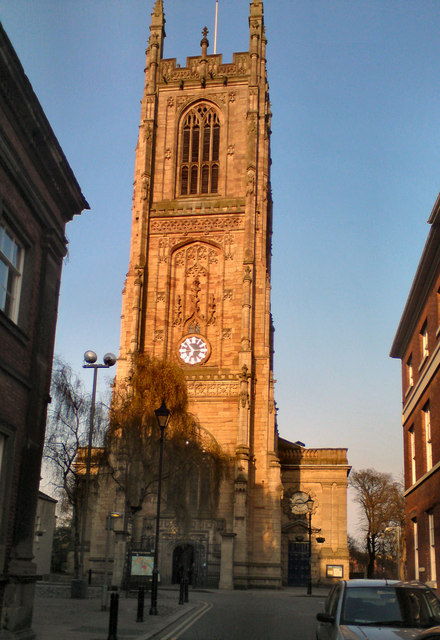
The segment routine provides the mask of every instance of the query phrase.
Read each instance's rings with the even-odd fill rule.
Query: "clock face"
[[[179,355],[184,363],[192,365],[199,364],[206,360],[209,354],[208,345],[204,339],[198,336],[187,336],[180,344],[179,349]]]
[[[309,506],[307,503],[308,498],[309,500],[309,496],[306,492],[298,491],[291,496],[290,501],[290,505],[292,513],[299,514],[307,514],[309,511]]]

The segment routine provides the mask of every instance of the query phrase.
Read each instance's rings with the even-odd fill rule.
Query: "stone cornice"
[[[424,368],[415,386],[407,398],[402,413],[402,426],[406,423],[429,384],[440,365],[440,344],[439,342]]]
[[[348,465],[347,458],[347,449],[343,448],[333,449],[316,449],[294,448],[279,448],[278,454],[283,467],[300,465],[302,469],[305,466],[332,466],[337,465],[348,469],[352,468]]]
[[[315,473],[319,470],[330,470],[334,472],[337,467],[337,470],[346,471],[347,478],[352,468],[350,465],[342,465],[337,463],[331,464],[309,464],[305,463],[304,465],[301,461],[295,464],[292,464],[281,462],[281,466],[282,474],[290,470],[298,470],[305,471],[309,469]],[[337,485],[335,486],[345,487],[347,483],[338,482],[336,481],[331,483]]]
[[[50,192],[65,220],[69,220],[84,209],[88,209],[89,205],[82,194],[75,177],[26,75],[20,62],[4,30],[0,24],[0,105],[31,161],[33,167],[37,168],[41,179],[45,186]]]
[[[439,270],[440,266],[440,226],[438,222],[431,227],[408,297],[390,352],[390,357],[403,359],[409,344],[416,330],[422,311]]]
[[[64,257],[67,249],[67,240],[64,235],[63,229],[53,229],[53,217],[52,212],[37,186],[31,178],[23,161],[15,152],[4,133],[4,128],[0,125],[0,164],[9,175],[14,184],[42,227],[49,229],[52,227],[52,233],[57,235],[53,242],[58,246],[57,252]],[[14,208],[9,199],[7,192],[3,197],[3,207],[0,206],[0,218],[3,214],[7,219],[14,212]],[[19,232],[23,238],[26,236],[26,230],[20,228]],[[14,217],[8,222],[13,225]]]
[[[406,497],[422,484],[430,478],[440,470],[440,461],[427,472],[412,485],[404,492],[404,497]]]
[[[439,193],[428,221],[429,224],[434,224],[439,221],[440,213],[440,193]]]
[[[172,234],[205,233],[219,231],[231,231],[238,230],[243,228],[243,216],[235,215],[225,215],[221,216],[198,216],[190,218],[178,219],[160,219],[152,220],[150,224],[150,233],[160,235],[174,233]]]
[[[189,397],[205,398],[218,397],[237,397],[239,392],[239,384],[238,375],[234,374],[201,374],[197,375],[186,375],[187,385],[187,389]]]
[[[153,203],[150,209],[150,214],[152,218],[178,216],[211,215],[226,214],[235,214],[244,212],[245,202],[245,198],[220,198],[214,196],[210,198],[188,198],[176,200],[167,200]]]
[[[208,55],[204,61],[206,61],[208,74],[207,79],[207,84],[211,81],[224,83],[225,79],[240,79],[247,78],[250,71],[249,52],[239,52],[233,54],[233,59],[232,63],[222,64],[222,54]],[[186,67],[179,67],[175,58],[160,60],[159,73],[158,84],[161,85],[177,84],[190,81],[200,82],[202,56],[188,56],[186,62]]]
[[[7,364],[3,362],[0,362],[0,369],[10,377],[11,377],[19,383],[28,390],[32,388],[32,381],[27,378],[20,373],[16,368],[11,367]],[[0,323],[5,316],[1,311],[0,314]]]

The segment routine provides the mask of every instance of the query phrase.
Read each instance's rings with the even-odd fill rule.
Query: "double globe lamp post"
[[[93,437],[96,397],[97,377],[98,369],[113,367],[117,359],[113,353],[106,353],[103,359],[103,364],[96,364],[97,356],[95,352],[89,350],[85,352],[84,357],[85,363],[82,368],[92,368],[94,372],[90,416],[89,437],[88,441],[85,476],[85,492],[83,504],[79,572],[80,593],[79,597],[86,597],[87,588],[84,579],[84,548],[87,519],[90,478],[91,456]],[[171,414],[163,399],[161,407],[155,410],[156,417],[160,431],[159,463],[156,526],[156,530],[152,582],[150,615],[157,615],[158,566],[160,523],[161,492],[163,461],[163,454],[164,432],[170,420]]]
[[[81,530],[80,552],[79,565],[79,576],[77,593],[75,595],[82,598],[87,597],[87,585],[84,579],[84,553],[86,529],[88,510],[88,504],[90,480],[91,456],[93,440],[97,379],[98,369],[103,368],[109,368],[115,365],[117,358],[113,353],[105,353],[102,364],[96,364],[97,358],[97,354],[90,350],[85,352],[83,368],[90,368],[94,370],[89,426],[89,431],[85,475],[85,485],[84,498],[82,507]]]

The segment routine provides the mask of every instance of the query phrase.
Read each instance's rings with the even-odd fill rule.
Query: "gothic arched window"
[[[220,123],[218,115],[214,108],[201,104],[192,109],[184,118],[181,131],[180,158],[179,174],[180,178],[180,195],[218,194],[219,162],[220,134]]]

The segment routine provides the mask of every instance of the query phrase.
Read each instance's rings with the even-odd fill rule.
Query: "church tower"
[[[183,68],[173,59],[163,59],[165,24],[163,0],[156,0],[151,20],[138,141],[136,149],[130,263],[123,295],[121,337],[117,379],[128,376],[132,354],[139,352],[174,361],[182,367],[187,380],[191,412],[195,414],[203,430],[215,439],[234,464],[230,476],[223,482],[216,526],[209,531],[211,549],[216,551],[220,587],[281,586],[281,487],[273,391],[273,329],[270,308],[272,205],[270,182],[270,135],[271,117],[266,66],[266,44],[262,0],[251,1],[249,51],[234,54],[232,62],[224,63],[220,54],[209,55],[208,30],[203,28],[200,52],[188,58]],[[162,543],[161,572],[167,576],[166,562],[172,563],[172,545]],[[205,535],[210,526],[199,522],[197,536]]]

